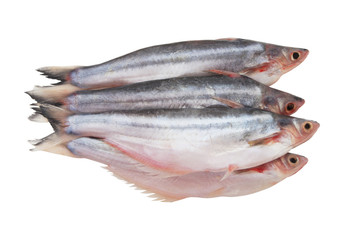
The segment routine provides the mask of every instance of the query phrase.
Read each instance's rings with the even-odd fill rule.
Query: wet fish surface
[[[66,117],[55,108],[48,107],[43,113],[55,127],[56,133],[36,143],[38,150],[47,150],[57,143],[63,142],[62,138],[74,138],[85,136],[100,138],[107,143],[142,163],[153,168],[180,175],[200,171],[232,171],[256,166],[280,157],[296,146],[308,140],[315,133],[319,126],[317,122],[275,114],[267,111],[250,108],[241,108],[237,109],[227,108],[181,109],[165,109],[74,115]]]
[[[98,90],[89,90],[79,91],[69,94],[67,90],[60,93],[61,85],[57,91],[54,91],[50,88],[57,88],[57,86],[42,88],[27,92],[40,103],[47,103],[58,105],[72,113],[94,113],[123,110],[161,109],[194,108],[202,108],[221,105],[224,106],[237,107],[244,106],[262,109],[285,115],[290,115],[297,111],[304,103],[303,99],[285,92],[274,89],[267,86],[245,76],[236,75],[232,77],[222,75],[176,78],[144,82],[113,88]]]
[[[92,89],[126,85],[138,82],[185,76],[193,76],[206,75],[209,70],[221,70],[234,72],[248,76],[266,85],[270,85],[278,80],[280,76],[294,68],[302,62],[308,56],[308,50],[304,49],[281,46],[272,44],[236,38],[238,39],[231,39],[209,40],[179,42],[155,46],[144,48],[98,65],[79,67],[45,67],[37,69],[49,78],[57,79],[83,89]]]
[[[307,162],[307,158],[299,155],[288,153],[281,157],[265,164],[251,168],[234,172],[225,179],[221,181],[224,172],[202,172],[192,173],[180,176],[164,176],[164,172],[150,168],[142,164],[100,140],[83,137],[67,143],[67,147],[71,153],[78,157],[82,157],[97,161],[107,165],[107,169],[114,173],[117,177],[134,184],[141,189],[146,190],[154,194],[150,196],[165,201],[174,201],[190,197],[198,197],[207,198],[224,196],[231,197],[245,195],[260,191],[270,187],[299,171]]]

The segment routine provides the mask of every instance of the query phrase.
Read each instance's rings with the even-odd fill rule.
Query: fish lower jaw
[[[304,143],[310,139],[313,135],[310,136],[306,138],[301,137],[301,139],[296,141],[293,145],[293,149],[294,148]]]
[[[210,171],[227,171],[230,165],[234,165],[240,169],[246,169],[254,167],[268,162],[280,157],[292,149],[290,142],[282,143],[278,142],[268,146],[260,146],[252,147],[249,151],[245,151],[233,153],[229,155],[220,163],[217,161],[215,166],[214,162],[208,163],[207,169]]]
[[[271,72],[256,72],[252,74],[247,74],[247,76],[253,79],[257,80],[261,83],[265,85],[269,86],[273,84],[279,80],[282,74],[281,73]]]

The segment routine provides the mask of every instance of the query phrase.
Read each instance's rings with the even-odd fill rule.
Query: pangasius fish
[[[245,195],[260,191],[270,187],[299,171],[307,162],[307,158],[296,154],[288,153],[279,158],[265,164],[247,169],[234,172],[221,182],[224,172],[211,172],[205,171],[187,174],[180,176],[164,176],[163,172],[146,166],[119,151],[101,140],[83,137],[72,141],[66,144],[66,150],[76,157],[82,157],[97,161],[107,165],[107,169],[114,173],[115,176],[135,185],[141,189],[146,190],[150,193],[154,193],[150,196],[165,201],[174,201],[190,197],[198,197],[207,198],[223,196],[231,197]]]
[[[277,81],[282,75],[299,65],[308,55],[308,50],[299,48],[288,47],[249,40],[234,38],[228,39],[193,41],[180,42],[155,46],[144,48],[117,58],[103,63],[91,66],[57,67],[45,67],[37,69],[49,78],[57,79],[82,89],[91,89],[102,88],[125,85],[143,81],[163,79],[184,76],[193,76],[206,75],[211,70],[218,70],[234,72],[248,76],[266,85],[270,85]]]
[[[219,105],[236,107],[243,106],[262,109],[285,115],[290,115],[297,111],[304,103],[303,99],[285,92],[271,88],[252,79],[233,73],[225,72],[220,75],[208,76],[175,78],[142,82],[126,86],[97,90],[85,90],[73,92],[61,91],[63,86],[57,86],[37,88],[27,93],[40,103],[49,103],[55,105],[74,113],[94,113],[121,110],[164,109],[191,108],[202,108]],[[36,109],[40,112],[40,108],[34,107]]]
[[[283,155],[293,148],[309,139],[315,133],[319,126],[317,122],[277,114],[262,110],[250,108],[215,108],[193,109],[164,109],[131,111],[65,116],[65,111],[56,106],[43,106],[43,113],[50,121],[57,132],[35,143],[37,150],[55,151],[54,146],[81,136],[100,138],[107,143],[142,163],[151,167],[180,175],[200,171],[227,171],[227,175],[236,170],[250,168],[270,161]]]

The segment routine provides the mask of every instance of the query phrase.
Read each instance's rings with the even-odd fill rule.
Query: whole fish
[[[66,82],[83,89],[92,89],[118,86],[151,80],[156,80],[183,76],[206,75],[209,70],[221,70],[234,72],[248,76],[269,86],[278,80],[280,76],[294,68],[302,62],[308,56],[308,50],[304,49],[281,46],[249,40],[232,38],[234,39],[228,39],[193,41],[180,42],[149,47],[125,55],[103,63],[91,66],[77,67],[45,67],[37,69],[48,77]]]
[[[117,177],[122,179],[154,194],[151,196],[164,201],[174,201],[190,197],[198,197],[207,198],[223,196],[231,197],[245,195],[260,191],[270,187],[299,171],[307,162],[307,158],[294,154],[288,153],[281,157],[265,164],[244,170],[240,170],[233,173],[225,179],[220,181],[224,173],[203,171],[179,176],[165,177],[163,172],[152,169],[138,162],[109,145],[100,140],[88,138],[80,138],[67,143],[66,147],[75,157],[82,157],[97,161],[107,165],[107,169],[114,173]]]
[[[297,111],[304,103],[303,99],[282,91],[276,90],[247,77],[229,72],[229,76],[221,75],[194,77],[175,78],[137,83],[120,87],[98,90],[87,90],[70,93],[67,91],[60,91],[62,86],[55,86],[51,87],[37,88],[27,93],[40,103],[47,103],[58,105],[72,113],[93,113],[122,110],[163,109],[192,108],[201,108],[219,105],[235,107],[244,106],[262,109],[285,115],[290,115]],[[40,108],[33,108],[40,112]]]
[[[56,107],[50,105],[43,108],[43,113],[50,121],[54,127],[56,133],[36,143],[36,150],[45,150],[63,142],[82,136],[99,138],[140,162],[151,167],[180,175],[200,171],[228,171],[224,178],[234,170],[249,168],[268,162],[283,155],[293,148],[309,139],[315,133],[319,126],[317,122],[277,114],[262,110],[250,108],[240,108],[236,109],[228,108],[180,109],[164,109],[118,112],[64,116],[65,112]]]

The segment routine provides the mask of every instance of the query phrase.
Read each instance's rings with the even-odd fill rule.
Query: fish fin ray
[[[239,74],[244,75],[251,74],[255,72],[264,72],[268,70],[271,64],[272,63],[264,63],[262,64],[252,68],[248,68],[243,70],[239,72]]]
[[[126,177],[120,176],[122,175],[118,173],[118,169],[114,168],[116,167],[108,166],[104,167],[104,168],[111,172],[115,177],[125,182],[130,185],[137,190],[138,190],[145,194],[149,194],[148,197],[152,198],[156,201],[169,202],[178,201],[176,200],[180,200],[183,198],[175,198],[161,194],[162,193],[157,193],[145,187],[140,184],[134,182],[130,180]]]
[[[233,172],[239,168],[237,165],[230,164],[232,165],[229,165],[227,170],[226,172],[220,181],[221,182],[230,176]]]
[[[230,100],[214,96],[213,98],[212,96],[213,99],[218,101],[222,103],[227,105],[228,106],[232,108],[242,108],[245,106],[241,104]]]
[[[55,104],[59,103],[63,104],[64,101],[66,97],[81,89],[73,85],[68,83],[52,86],[35,86],[34,89],[26,92],[30,97],[40,103],[46,103]]]
[[[242,76],[238,73],[228,71],[215,69],[210,69],[212,70],[208,70],[208,72],[217,74],[227,76],[233,78],[241,77]]]
[[[47,77],[47,78],[59,80],[65,82],[65,81],[69,81],[71,77],[70,75],[72,72],[73,71],[81,67],[82,66],[70,66],[62,67],[52,66],[48,66],[50,67],[46,67],[38,68],[37,71],[43,73],[41,74]]]
[[[66,150],[66,154],[62,154],[64,153],[63,147],[58,145],[64,144],[79,137],[78,135],[71,135],[64,132],[65,122],[66,122],[66,118],[70,113],[63,109],[56,106],[51,105],[47,104],[41,104],[37,103],[32,105],[34,110],[36,110],[38,114],[42,114],[43,117],[47,118],[49,122],[53,128],[55,132],[41,139],[29,141],[35,148],[30,151],[45,151],[57,153],[65,155],[69,155]]]
[[[237,38],[221,38],[216,40],[223,41],[234,41],[239,39]]]
[[[81,157],[76,155],[69,150],[66,145],[67,141],[74,140],[73,136],[72,139],[71,138],[63,140],[62,139],[62,143],[49,147],[45,148],[44,152],[48,152],[61,155],[77,158],[81,158]]]
[[[148,155],[140,151],[136,151],[135,148],[129,146],[130,142],[126,142],[116,139],[104,139],[103,141],[108,144],[117,149],[128,156],[145,165],[155,169],[168,172],[174,174],[182,175],[187,173],[190,171],[182,170],[174,170],[171,166],[167,166],[156,160],[154,160]]]
[[[66,152],[63,150],[63,146],[59,146],[59,145],[64,144],[68,142],[77,138],[79,136],[64,134],[62,134],[58,132],[55,132],[41,139],[32,140],[28,141],[35,147],[30,151],[44,151],[56,153],[64,155],[67,155],[71,156],[73,155],[58,153],[59,152]]]
[[[30,121],[44,123],[48,122],[48,119],[46,118],[41,114],[37,112],[34,113],[29,117],[28,118]]]
[[[276,139],[280,137],[281,135],[281,133],[279,132],[275,132],[277,133],[274,133],[268,136],[261,138],[256,139],[254,140],[248,141],[248,143],[250,146],[265,145],[269,144],[276,141]]]
[[[59,129],[66,126],[66,118],[72,114],[71,112],[62,108],[49,104],[45,104],[37,103],[35,107],[32,108],[44,117],[47,118],[51,125],[55,131],[59,131]]]

